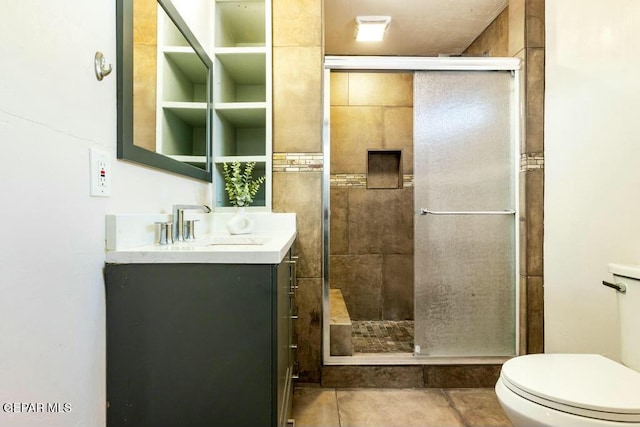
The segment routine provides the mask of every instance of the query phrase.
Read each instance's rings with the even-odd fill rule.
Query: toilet
[[[640,427],[640,266],[628,266],[610,263],[609,268],[614,277],[614,283],[626,286],[626,292],[617,292],[619,305],[621,336],[621,364],[597,354],[539,354],[519,356],[504,363],[495,390],[500,403],[515,427],[535,427],[540,426],[569,427]]]

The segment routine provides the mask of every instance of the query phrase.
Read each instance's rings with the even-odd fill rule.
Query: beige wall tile
[[[358,188],[352,188],[349,194],[349,253],[354,254],[413,254],[413,235],[414,231],[413,218],[413,188],[406,188],[399,190],[370,190]]]
[[[413,75],[409,73],[381,73],[349,73],[349,105],[404,106],[413,106]]]
[[[529,276],[527,279],[527,327],[528,331],[527,336],[527,354],[544,353],[544,297],[543,278],[539,276]]]
[[[351,320],[381,320],[382,298],[382,255],[331,255],[330,260],[331,265],[330,272],[330,287],[341,289]]]
[[[507,7],[484,31],[465,51],[464,54],[471,55],[498,57],[503,57],[508,56],[509,48],[509,11]]]
[[[318,172],[302,172],[298,173],[286,172],[274,172],[273,177],[273,212],[293,212],[297,214],[297,227],[296,252],[300,258],[297,271],[298,277],[311,278],[321,278],[322,240],[322,174]]]
[[[332,187],[330,190],[330,207],[331,211],[330,230],[330,252],[332,255],[336,254],[344,255],[348,254],[349,241],[348,224],[348,188],[342,188]]]
[[[515,57],[521,60],[521,67],[519,75],[520,79],[520,95],[522,98],[522,102],[526,102],[526,85],[527,87],[526,78],[527,75],[526,72],[527,65],[526,60],[526,50],[522,49]],[[521,124],[522,127],[520,135],[520,153],[526,153],[526,116]]]
[[[524,49],[525,45],[525,0],[509,0],[509,45],[508,56],[516,56],[517,53]]]
[[[526,80],[526,153],[544,153],[544,89],[545,85],[544,80],[544,48],[526,48],[526,55],[527,59]]]
[[[519,330],[520,334],[519,341],[519,354],[527,354],[528,327],[527,324],[527,276],[523,275],[520,275],[519,290]]]
[[[383,319],[388,320],[414,320],[414,258],[413,254],[385,254],[383,257],[383,285],[382,289],[383,309]]]
[[[273,53],[273,152],[322,152],[322,49],[318,47],[274,47]]]
[[[401,149],[403,160],[403,174],[413,174],[413,107],[385,107],[382,111],[382,128],[383,134],[382,147],[388,149]]]
[[[321,46],[322,42],[322,0],[274,0],[272,4],[273,20],[273,45],[278,47],[285,46]]]
[[[342,72],[332,72],[330,75],[330,99],[331,105],[341,106],[348,105],[348,85],[349,81],[348,77],[348,73]]]
[[[366,173],[367,167],[367,149],[382,148],[382,107],[331,107],[331,173]]]
[[[295,324],[296,331],[297,355],[297,359],[299,366],[299,373],[300,381],[305,382],[320,382],[322,324],[322,279],[318,278],[311,279],[303,278],[298,278],[298,290],[296,296],[296,304],[298,311],[298,319]]]
[[[373,73],[349,73],[349,106],[336,106],[331,108],[331,152],[332,156],[331,173],[366,173],[366,150],[380,148],[403,149],[403,173],[413,173],[413,139],[412,76],[407,74]],[[345,83],[341,75],[334,89],[336,93],[343,91]],[[340,98],[334,104],[342,103],[344,99]],[[409,105],[390,107],[386,105]],[[393,88],[401,88],[396,92]]]
[[[530,48],[535,47],[545,47],[545,0],[526,0],[526,46]]]
[[[539,170],[534,170],[526,172],[526,213],[527,231],[526,235],[527,245],[527,259],[526,264],[527,268],[526,272],[528,276],[543,276],[543,234],[544,174],[544,169]]]
[[[133,3],[133,44],[138,45],[157,46],[157,13],[159,5],[158,6],[157,0],[138,0]]]

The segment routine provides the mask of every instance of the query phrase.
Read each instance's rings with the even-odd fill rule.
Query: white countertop
[[[229,235],[225,225],[233,214],[219,213],[211,214],[193,214],[192,217],[200,219],[201,231],[195,236],[203,236],[189,242],[179,242],[169,245],[157,245],[158,227],[154,222],[167,220],[166,215],[107,215],[107,245],[106,262],[122,264],[161,263],[214,263],[237,264],[279,264],[291,247],[296,237],[296,214],[255,213],[250,215],[255,222],[254,233],[241,235]]]

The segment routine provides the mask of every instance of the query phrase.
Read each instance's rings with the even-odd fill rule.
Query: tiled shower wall
[[[411,73],[377,73],[333,72],[331,76],[331,176],[330,195],[331,217],[330,242],[330,288],[340,288],[352,320],[413,320],[413,187],[411,183],[413,171],[413,77]],[[391,150],[401,153],[401,167],[396,172],[399,188],[367,188],[368,171],[367,162],[369,150]]]
[[[296,212],[298,216],[297,252],[301,259],[298,268],[299,285],[298,302],[298,358],[300,365],[300,380],[304,382],[319,382],[321,369],[322,261],[322,166],[322,129],[323,71],[322,0],[273,0],[273,43],[274,137],[273,208],[274,212]],[[491,30],[499,36],[492,36],[483,50],[492,56],[515,56],[525,59],[524,81],[526,92],[526,136],[523,141],[524,167],[521,171],[521,274],[523,318],[521,333],[527,338],[523,342],[522,352],[538,352],[543,350],[542,233],[543,181],[544,11],[544,0],[511,0],[507,13]],[[491,367],[397,367],[404,371],[411,371],[411,378],[417,378],[426,372],[442,374],[438,381],[417,381],[421,385],[438,386],[452,386],[451,378],[458,379],[458,386],[468,386],[470,379],[477,377],[490,384],[499,371]],[[325,372],[326,378],[323,382],[329,384],[333,374],[345,379],[344,369],[358,377],[344,383],[352,386],[371,378],[392,378],[398,375],[396,367],[336,367]]]
[[[304,382],[319,382],[321,365],[322,269],[322,127],[323,120],[322,109],[323,92],[322,83],[323,69],[322,0],[273,0],[273,148],[274,156],[273,185],[273,212],[297,212],[298,235],[295,248],[300,260],[297,269],[299,287],[297,296],[298,314],[297,327],[300,380]]]

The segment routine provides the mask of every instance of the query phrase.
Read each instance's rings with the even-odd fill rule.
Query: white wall
[[[0,23],[0,427],[40,426],[44,427],[105,426],[105,314],[102,270],[104,262],[104,220],[107,213],[169,212],[173,203],[211,203],[211,185],[116,160],[116,71],[101,82],[95,80],[92,57],[100,49],[115,68],[115,2],[111,0],[2,1]],[[89,146],[109,151],[113,166],[111,198],[89,197]],[[71,411],[64,413],[7,413],[5,403],[70,403]]]
[[[640,54],[640,2],[636,0],[561,0],[546,2],[546,27],[545,178],[544,270],[545,298],[545,344],[547,352],[596,352],[618,359],[617,310],[615,292],[599,284],[604,279],[612,279],[607,267],[610,262],[640,264]]]

